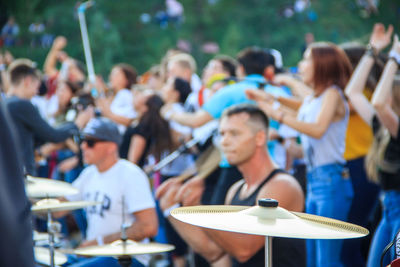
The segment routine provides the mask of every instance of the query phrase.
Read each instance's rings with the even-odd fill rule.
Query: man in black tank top
[[[257,200],[263,198],[273,198],[279,201],[279,205],[288,210],[302,212],[304,204],[304,197],[301,187],[295,178],[281,170],[277,169],[277,165],[273,162],[267,150],[268,132],[269,121],[265,114],[257,107],[253,105],[237,105],[226,110],[222,117],[219,129],[221,136],[221,148],[230,164],[236,166],[243,175],[243,179],[235,183],[229,190],[226,196],[226,204],[254,206]],[[229,266],[229,257],[233,266],[250,266],[254,267],[265,266],[264,257],[264,249],[265,237],[213,230],[194,226],[177,221],[170,216],[168,218],[177,231],[190,246],[210,262],[226,261],[226,266]],[[293,266],[300,267],[305,266],[305,241],[300,239],[273,238],[273,267]],[[172,185],[160,200],[161,209],[166,210],[176,203],[175,195],[180,186]]]

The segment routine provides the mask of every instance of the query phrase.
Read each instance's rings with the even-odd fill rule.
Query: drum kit
[[[256,206],[251,207],[245,206],[214,205],[185,207],[177,208],[171,211],[171,215],[176,219],[192,225],[218,230],[255,235],[265,236],[265,266],[272,267],[272,237],[300,238],[313,239],[339,239],[358,238],[368,235],[368,230],[356,225],[324,217],[303,213],[288,211],[278,206],[278,201],[269,199],[261,199]],[[47,213],[48,233],[40,233],[34,232],[33,237],[35,241],[48,239],[50,248],[35,247],[34,252],[36,260],[40,264],[50,266],[62,265],[67,261],[67,257],[60,251],[55,251],[55,241],[60,235],[60,225],[52,219],[52,212],[67,211],[99,204],[100,203],[87,201],[63,202],[53,198],[79,193],[69,183],[42,178],[30,177],[26,181],[26,191],[29,198],[45,198],[36,202],[32,207],[32,213]],[[83,256],[108,256],[117,258],[120,266],[131,266],[131,257],[135,255],[159,253],[170,251],[174,249],[173,245],[154,243],[140,243],[127,239],[126,232],[127,226],[121,227],[121,239],[109,244],[66,250],[62,252]]]
[[[121,239],[113,242],[113,243],[100,246],[94,246],[69,250],[56,251],[55,246],[60,237],[61,225],[53,219],[52,213],[57,212],[70,211],[96,205],[101,203],[90,201],[68,201],[63,202],[57,199],[68,195],[77,194],[78,190],[69,183],[43,178],[28,176],[25,182],[25,187],[27,195],[30,199],[42,199],[34,203],[31,209],[34,214],[47,213],[47,225],[48,233],[33,232],[33,239],[35,243],[42,242],[48,240],[48,248],[44,247],[36,246],[34,248],[35,261],[39,264],[52,267],[61,265],[67,262],[67,256],[62,252],[84,256],[108,256],[117,258],[121,266],[130,266],[132,258],[131,257],[135,255],[159,253],[166,252],[173,250],[174,246],[166,244],[152,243],[140,243],[127,239],[126,232],[127,226],[123,224],[121,232]]]

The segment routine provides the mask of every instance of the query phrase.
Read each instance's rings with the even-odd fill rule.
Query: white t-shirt
[[[137,118],[137,114],[133,106],[133,96],[130,90],[126,89],[120,89],[122,90],[118,91],[113,100],[110,106],[111,111],[115,114],[118,115],[131,119]],[[127,127],[121,124],[118,124],[118,128],[120,133],[123,134]]]
[[[202,83],[200,77],[195,73],[193,73],[191,77],[191,83],[190,81],[191,88],[193,92],[197,92],[201,89]]]
[[[92,240],[99,236],[105,236],[113,233],[120,232],[122,223],[122,199],[124,199],[125,205],[125,224],[132,224],[135,220],[134,213],[146,209],[155,207],[154,201],[147,176],[139,167],[124,159],[121,159],[105,172],[99,172],[96,166],[92,165],[85,168],[78,178],[73,182],[73,186],[79,189],[79,194],[66,197],[70,201],[77,201],[81,200],[90,201],[97,201],[103,203],[98,205],[86,208],[86,213],[88,225],[86,234],[88,240]],[[143,261],[147,261],[146,257],[139,257],[138,260]],[[147,238],[141,242],[148,242]]]

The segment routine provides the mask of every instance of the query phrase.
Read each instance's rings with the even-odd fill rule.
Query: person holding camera
[[[93,115],[93,109],[89,108],[79,114],[74,122],[65,123],[60,128],[53,128],[43,119],[37,110],[30,101],[33,96],[37,94],[38,88],[40,84],[40,75],[30,60],[24,59],[20,59],[13,62],[10,66],[8,70],[10,78],[10,84],[9,95],[5,101],[16,129],[19,140],[23,148],[23,161],[26,172],[32,175],[36,174],[34,155],[34,144],[35,138],[39,138],[42,142],[52,142],[56,143],[64,141],[71,136],[79,133],[79,129],[82,129]]]

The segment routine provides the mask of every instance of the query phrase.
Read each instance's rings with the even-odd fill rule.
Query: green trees
[[[325,40],[337,43],[352,41],[367,42],[372,25],[378,21],[394,25],[396,30],[400,32],[400,3],[396,0],[380,1],[379,13],[367,17],[357,5],[355,0],[312,0],[311,5],[301,12],[289,12],[296,0],[245,0],[180,0],[184,7],[184,22],[180,25],[170,24],[164,29],[153,19],[157,12],[166,8],[163,0],[117,0],[113,1],[97,0],[96,5],[86,12],[86,16],[96,73],[106,74],[112,65],[119,62],[126,62],[134,65],[141,73],[158,62],[167,49],[175,46],[179,39],[190,41],[192,52],[201,67],[214,55],[202,53],[202,45],[206,42],[216,42],[220,48],[220,52],[234,56],[243,47],[253,45],[278,49],[282,52],[286,66],[295,65],[301,56],[301,48],[304,42],[304,34],[311,31],[317,41]],[[27,32],[28,25],[36,20],[47,22],[47,32],[66,36],[69,42],[66,51],[72,56],[84,61],[83,51],[78,20],[74,14],[76,2],[71,0],[58,1],[44,0],[15,0],[5,4],[8,12],[15,15],[20,26],[22,45],[11,49],[16,57],[29,57],[42,64],[48,49],[37,47],[30,47]],[[149,14],[152,19],[149,23],[142,23],[140,17],[144,13]]]

